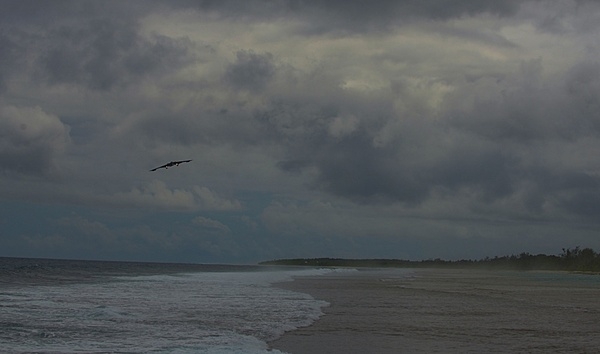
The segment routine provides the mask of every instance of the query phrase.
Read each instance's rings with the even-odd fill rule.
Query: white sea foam
[[[293,276],[318,275],[344,270],[320,269],[285,270],[270,268],[251,271],[229,272],[205,272],[175,275],[128,276],[102,282],[66,284],[58,286],[25,286],[8,289],[0,294],[2,310],[0,314],[0,347],[11,352],[113,352],[117,351],[151,353],[276,353],[276,349],[268,352],[266,343],[295,328],[309,325],[322,314],[321,307],[328,304],[309,295],[271,287],[272,282],[291,280]]]

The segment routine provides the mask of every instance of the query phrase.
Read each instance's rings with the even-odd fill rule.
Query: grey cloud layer
[[[55,32],[48,35],[49,47],[44,49],[45,53],[39,58],[42,75],[46,76],[49,83],[54,84],[68,83],[85,85],[93,89],[107,90],[118,84],[125,84],[129,81],[153,74],[160,74],[172,67],[178,67],[185,61],[188,43],[160,36],[156,36],[149,41],[138,38],[135,29],[128,26],[116,26],[108,21],[95,21],[82,28],[60,28]]]
[[[115,147],[132,147],[131,155],[152,154],[152,159],[163,158],[170,149],[207,149],[226,144],[242,150],[259,148],[276,168],[304,178],[308,187],[361,204],[399,203],[411,209],[453,198],[467,199],[465,212],[507,215],[519,210],[523,219],[566,212],[566,216],[592,217],[600,207],[600,164],[586,153],[599,149],[600,67],[594,56],[598,43],[586,36],[598,27],[582,18],[581,11],[598,13],[600,9],[591,2],[573,2],[550,23],[551,13],[539,16],[527,9],[544,7],[540,2],[510,1],[401,1],[353,2],[291,1],[269,2],[209,1],[199,2],[178,1],[143,5],[114,2],[80,4],[67,10],[74,3],[11,2],[13,17],[4,14],[0,43],[5,48],[0,55],[0,89],[7,93],[1,104],[3,117],[13,117],[19,112],[37,112],[42,130],[25,144],[19,141],[26,134],[12,118],[2,118],[6,129],[0,139],[3,170],[41,176],[74,153],[86,134],[78,114],[99,127]],[[512,26],[527,35],[556,35],[565,40],[584,32],[581,47],[590,51],[562,64],[527,47],[501,29]],[[108,97],[116,105],[94,111],[60,112],[44,101],[60,90],[84,91],[83,97],[99,102]],[[199,15],[198,23],[209,29],[223,22],[231,25],[231,35],[207,31],[182,33],[177,23],[151,23],[151,15],[183,19],[187,28],[195,28],[189,19]],[[27,104],[18,98],[29,88],[43,92]],[[148,196],[138,187],[110,191],[124,195],[137,190],[140,198]],[[120,154],[103,146],[104,159],[115,158]],[[45,19],[39,6],[45,6],[53,22]],[[28,7],[38,8],[38,15],[26,16]],[[65,106],[76,104],[61,96]],[[291,20],[287,28],[280,20]]]
[[[265,1],[251,1],[241,2],[236,0],[216,1],[204,1],[198,2],[185,0],[171,3],[182,8],[214,12],[225,18],[233,18],[254,21],[274,20],[280,18],[298,17],[311,24],[303,27],[303,33],[308,34],[315,34],[332,31],[348,31],[383,30],[390,26],[402,25],[406,21],[424,19],[444,20],[469,15],[475,15],[486,13],[502,16],[508,16],[514,14],[522,1],[515,0],[501,1],[485,1],[453,0],[442,1],[428,0],[424,1],[412,0],[392,1],[386,0],[369,2],[353,1],[286,0],[273,2]]]
[[[20,108],[12,106],[0,106],[0,151],[0,163],[2,171],[14,172],[31,175],[47,176],[55,173],[55,156],[64,152],[69,140],[69,128],[62,123],[57,116],[48,114],[38,107],[28,108]]]

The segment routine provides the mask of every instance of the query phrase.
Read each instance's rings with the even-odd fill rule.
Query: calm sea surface
[[[309,325],[322,315],[321,308],[327,304],[306,294],[270,287],[273,282],[291,280],[292,276],[325,274],[336,270],[303,269],[250,266],[159,264],[0,258],[0,351],[10,353],[265,353],[279,353],[275,350],[268,352],[266,342],[281,336],[286,331]]]

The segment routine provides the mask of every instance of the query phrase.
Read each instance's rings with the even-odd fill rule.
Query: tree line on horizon
[[[433,268],[437,267],[462,268],[501,269],[528,270],[558,270],[588,272],[600,272],[600,254],[589,248],[582,248],[578,247],[563,249],[560,255],[532,254],[525,252],[518,255],[488,257],[478,260],[465,259],[457,260],[444,260],[439,258],[416,261],[397,259],[355,259],[333,258],[305,258],[281,259],[262,262],[259,264],[268,265],[284,265],[330,267],[389,267],[412,268]]]

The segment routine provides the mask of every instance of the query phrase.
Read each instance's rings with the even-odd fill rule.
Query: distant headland
[[[557,270],[600,273],[600,254],[589,248],[576,247],[567,249],[563,248],[561,255],[554,255],[522,253],[518,255],[489,257],[478,260],[465,259],[455,260],[430,259],[418,261],[395,259],[354,259],[332,258],[308,258],[280,259],[261,262],[260,265],[284,265],[330,267],[387,267],[410,268],[467,268],[490,269],[535,270]]]

